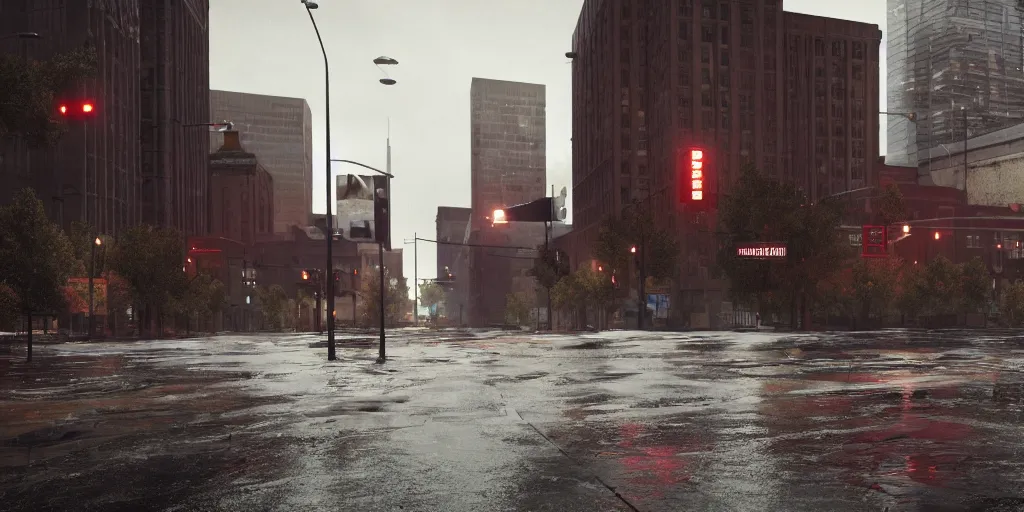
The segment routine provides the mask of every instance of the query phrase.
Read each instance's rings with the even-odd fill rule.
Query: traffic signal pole
[[[379,346],[379,351],[378,362],[383,362],[386,360],[385,339],[385,309],[386,293],[385,276],[384,253],[384,244],[379,244],[380,290],[380,323]]]

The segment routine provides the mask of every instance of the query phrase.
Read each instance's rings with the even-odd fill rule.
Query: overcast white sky
[[[436,206],[470,206],[469,91],[472,76],[546,84],[548,185],[569,186],[571,181],[570,66],[565,56],[583,0],[322,0],[314,13],[330,59],[331,83],[332,157],[359,161],[383,169],[389,116],[391,121],[393,181],[393,240],[396,246],[417,232],[421,238],[434,239]],[[298,0],[212,0],[210,36],[211,88],[305,98],[313,113],[314,160],[313,211],[324,212],[324,63],[306,11]],[[885,0],[784,0],[784,10],[872,23],[885,30]],[[435,247],[421,241],[418,262],[420,278],[435,277]],[[383,54],[401,62],[387,71],[399,84],[388,88],[377,81],[384,76],[371,60]],[[405,256],[406,275],[412,278],[413,246],[408,244]],[[359,171],[335,165],[334,173]],[[881,78],[885,78],[883,50]]]

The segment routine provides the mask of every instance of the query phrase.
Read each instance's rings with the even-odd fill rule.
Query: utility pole
[[[546,290],[546,302],[547,330],[552,331],[552,314],[551,291],[550,285]],[[550,222],[545,222],[544,225],[545,245],[544,243],[545,251],[545,258],[548,258],[550,254],[549,245],[549,228]],[[554,197],[554,184],[551,187],[551,197]],[[557,266],[557,259],[556,264]]]
[[[385,276],[384,253],[384,244],[379,244],[380,290],[380,323],[379,346],[379,351],[378,362],[383,362],[386,360],[385,339],[385,307],[386,295]]]
[[[405,240],[404,243],[407,244],[412,243],[414,246],[414,305],[413,312],[414,326],[418,326],[418,288],[419,284],[418,277],[418,234],[414,232],[414,236],[413,240]]]

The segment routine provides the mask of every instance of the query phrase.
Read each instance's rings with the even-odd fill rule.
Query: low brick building
[[[274,199],[273,180],[270,174],[258,161],[255,155],[244,150],[240,143],[238,131],[228,131],[223,134],[223,144],[217,151],[209,155],[209,233],[214,236],[222,237],[250,245],[258,239],[272,234],[274,230]]]

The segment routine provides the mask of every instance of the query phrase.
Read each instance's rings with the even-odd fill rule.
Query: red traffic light
[[[305,270],[304,269],[301,273],[301,279],[305,281],[305,280],[309,280],[310,276],[310,275],[309,271]]]
[[[66,117],[90,116],[95,114],[96,110],[96,106],[94,102],[90,100],[75,100],[63,102],[58,105],[58,110],[61,116]]]

